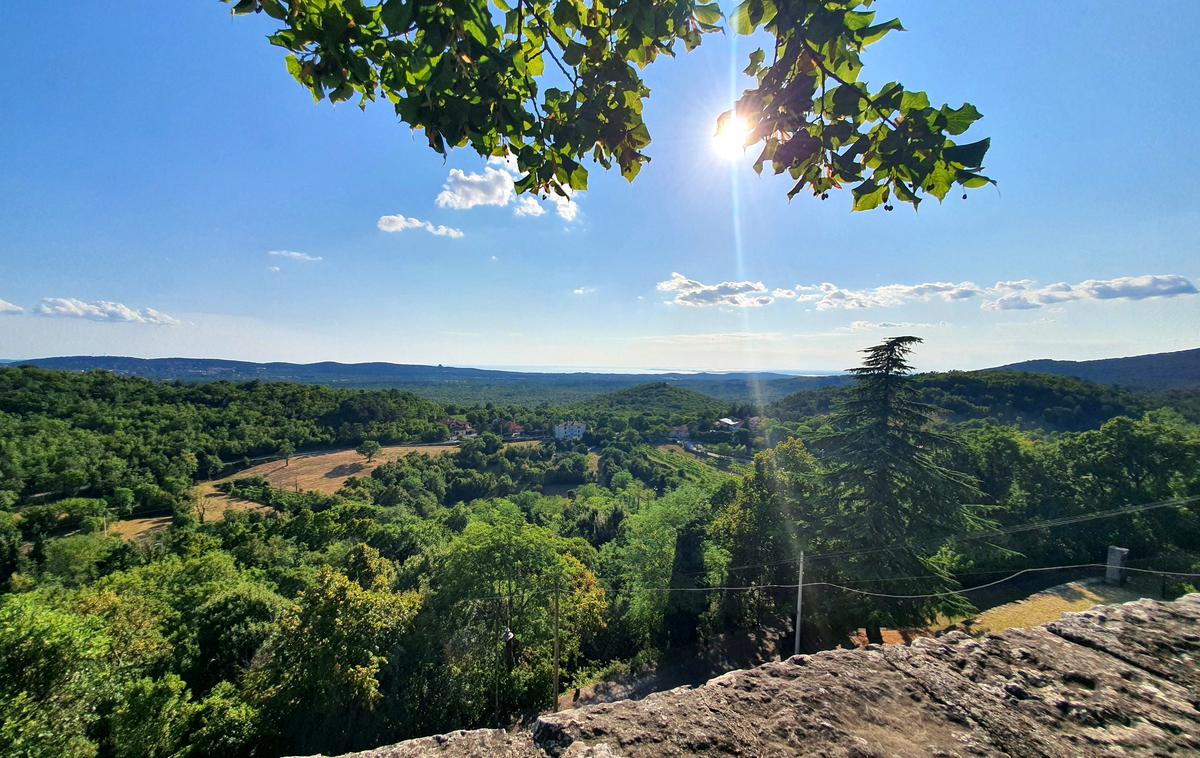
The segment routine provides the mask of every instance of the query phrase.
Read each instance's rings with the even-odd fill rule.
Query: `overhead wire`
[[[1074,515],[1048,520],[1008,526],[993,530],[949,536],[941,539],[963,542],[994,538],[1019,533],[1101,519],[1110,518],[1162,508],[1183,506],[1200,501],[1199,495],[1116,508]],[[907,549],[911,545],[889,545],[871,548],[851,549],[805,554],[805,562],[840,557],[848,557]],[[790,558],[772,562],[725,567],[728,572],[757,568],[767,568],[797,564],[800,558]],[[700,575],[708,572],[702,571],[684,575]]]
[[[806,582],[801,585],[794,583],[771,583],[744,585],[725,585],[698,587],[638,587],[638,591],[655,592],[704,592],[779,589],[795,590],[799,587],[829,587],[861,595],[897,599],[922,599],[966,594],[1002,584],[1025,574],[1082,568],[1109,568],[1109,563],[1082,563],[1026,568],[994,581],[967,588],[930,593],[900,594],[876,592],[849,587],[844,584],[824,581]],[[1136,568],[1125,566],[1120,570],[1140,573],[1187,578],[1200,578],[1200,573],[1183,572]],[[459,599],[454,603],[489,602],[508,599],[508,596],[491,596]],[[881,582],[919,578],[932,579],[937,577],[908,577],[867,580],[862,582]],[[552,588],[524,593],[530,597],[552,594],[556,589]]]
[[[827,586],[862,595],[898,599],[918,599],[959,595],[1004,583],[1024,574],[1076,568],[1104,567],[1108,564],[1085,563],[1058,566],[1027,568],[998,580],[969,588],[933,593],[903,594],[881,593],[857,589],[845,585],[928,579],[937,579],[935,575],[896,577],[848,581],[843,583],[823,582],[811,582],[802,584],[761,584],[694,587],[639,587],[639,590],[653,592],[689,592],[742,591],[772,589],[796,589],[800,586],[806,587]],[[989,531],[952,536],[946,539],[963,541],[984,539],[1142,512],[1167,507],[1177,507],[1200,501],[1200,495],[1116,508],[1036,522],[1029,522]],[[821,553],[804,556],[806,562],[823,558],[865,555],[906,548],[907,544]],[[799,558],[773,562],[727,567],[726,572],[755,568],[767,568],[798,563]],[[1196,577],[1200,575],[1183,572],[1173,572],[1125,567],[1126,571],[1185,577]],[[455,604],[509,600],[510,596],[498,595],[458,599]],[[554,588],[523,593],[531,597],[552,594]],[[599,581],[626,581],[628,577],[594,576]],[[955,574],[961,576],[999,573],[1003,570]],[[682,576],[695,576],[709,572],[689,572]]]

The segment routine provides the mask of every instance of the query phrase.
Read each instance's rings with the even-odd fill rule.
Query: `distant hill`
[[[727,404],[700,392],[662,382],[641,385],[596,397],[586,402],[584,406],[591,410],[624,411],[666,416],[675,415],[716,415],[726,412]]]
[[[1200,388],[1200,348],[1182,351],[1086,361],[1068,361],[1045,359],[1026,361],[997,367],[989,371],[1015,371],[1073,377],[1097,383],[1158,390]]]
[[[953,372],[920,374],[913,378],[922,400],[940,410],[943,418],[952,423],[984,420],[1049,431],[1080,431],[1096,428],[1115,416],[1140,416],[1148,410],[1169,406],[1194,421],[1200,421],[1200,391],[1153,392],[1098,384],[1070,377],[1028,373],[990,370],[981,372]],[[833,410],[842,388],[828,388],[800,392],[774,402],[767,407],[767,415],[792,421],[828,414]]]
[[[302,364],[278,362],[262,363],[215,359],[175,358],[149,359],[101,356],[70,356],[25,360],[18,363],[65,371],[104,370],[161,381],[202,382],[222,381],[281,381],[351,388],[377,389],[392,388],[408,390],[442,402],[568,403],[648,383],[663,382],[731,402],[744,402],[758,397],[767,403],[799,390],[841,384],[848,380],[843,376],[797,376],[768,372],[629,374],[611,373],[539,373],[378,362],[349,364],[332,362]]]

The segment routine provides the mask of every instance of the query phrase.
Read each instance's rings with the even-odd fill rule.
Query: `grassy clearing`
[[[317,491],[326,494],[334,494],[352,476],[369,476],[374,469],[384,463],[412,453],[440,455],[457,450],[457,445],[447,444],[432,446],[401,445],[384,447],[370,464],[353,450],[295,455],[288,464],[283,461],[271,461],[242,470],[231,476],[198,484],[192,491],[203,508],[205,521],[221,521],[226,512],[232,510],[258,510],[267,508],[259,504],[229,497],[217,490],[216,485],[222,482],[260,475],[273,486],[284,489]],[[170,515],[123,520],[110,526],[110,533],[129,539],[140,539],[155,532],[164,530],[170,525]],[[539,444],[531,442],[514,445]]]
[[[1065,613],[1083,611],[1099,604],[1123,603],[1145,597],[1158,597],[1159,587],[1155,581],[1139,577],[1122,586],[1106,585],[1099,579],[1088,579],[1066,583],[1035,593],[1024,599],[998,606],[985,611],[966,623],[972,632],[996,632],[1012,628],[1029,628],[1056,621]]]
[[[656,446],[648,455],[651,460],[660,465],[676,470],[687,481],[705,485],[719,485],[734,475],[730,472],[720,469],[701,460],[686,452],[682,447],[672,444]]]

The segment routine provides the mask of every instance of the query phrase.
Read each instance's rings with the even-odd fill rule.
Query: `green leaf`
[[[845,28],[851,31],[857,31],[868,27],[872,22],[877,14],[873,11],[846,11],[844,18]]]
[[[701,23],[713,25],[718,24],[723,17],[718,3],[715,2],[703,5],[698,5],[693,8],[693,13],[697,21]]]
[[[858,211],[872,210],[882,204],[889,195],[889,189],[887,185],[880,186],[875,184],[873,180],[868,179],[851,190],[854,199],[853,210]]]
[[[566,48],[562,54],[562,59],[565,64],[571,66],[577,66],[583,59],[588,49],[583,45],[572,41],[567,44]]]
[[[302,77],[303,66],[294,54],[286,57],[286,64],[288,72],[296,79],[303,82]]]
[[[897,17],[885,22],[865,28],[861,31],[862,43],[865,46],[870,45],[876,42],[891,31],[906,31]]]
[[[776,14],[776,7],[773,0],[744,0],[735,9],[729,20],[736,33],[744,35],[752,34],[760,26],[768,24],[773,20]]]
[[[389,32],[394,34],[407,32],[413,21],[413,8],[409,0],[386,0],[381,9],[380,17],[386,26]]]
[[[929,98],[925,92],[915,92],[905,91],[901,99],[900,110],[905,113],[915,110],[924,110],[930,106]]]
[[[861,91],[854,85],[841,85],[831,92],[831,104],[835,113],[842,116],[855,117],[861,112],[864,100]]]
[[[943,162],[938,162],[925,180],[924,189],[939,200],[943,200],[955,181],[957,172],[953,171]]]
[[[749,59],[749,65],[744,69],[744,73],[749,76],[754,76],[760,69],[765,58],[765,52],[760,48],[750,54]]]
[[[988,177],[972,172],[961,170],[957,173],[956,181],[963,186],[969,188],[979,188],[990,184],[995,185],[995,181]]]
[[[237,15],[246,15],[254,12],[257,8],[256,0],[241,0],[236,3],[232,9],[232,14]]]
[[[945,104],[940,110],[940,114],[946,119],[946,132],[952,135],[958,135],[968,130],[974,122],[982,118],[982,114],[969,102],[954,110]]]
[[[286,18],[286,10],[278,0],[260,0],[260,4],[264,11],[270,16],[275,19],[282,20]]]
[[[958,163],[967,167],[978,167],[982,165],[983,159],[990,145],[990,138],[986,138],[976,142],[944,148],[943,156],[946,161]]]
[[[569,183],[570,188],[575,191],[583,191],[587,189],[588,181],[588,172],[582,165],[578,165],[570,174]]]

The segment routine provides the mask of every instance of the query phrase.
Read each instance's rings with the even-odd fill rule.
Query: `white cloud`
[[[543,215],[546,212],[544,207],[538,202],[537,198],[531,195],[525,195],[518,199],[514,212],[515,216],[528,216],[535,217]]]
[[[891,284],[865,289],[847,289],[828,282],[768,290],[764,283],[747,281],[708,285],[673,272],[671,279],[657,284],[658,290],[672,295],[671,303],[700,307],[711,306],[753,307],[767,305],[777,300],[793,300],[803,303],[812,303],[816,310],[849,310],[900,306],[908,303],[933,301],[954,302],[981,298],[981,309],[992,311],[1034,309],[1069,301],[1122,299],[1134,300],[1199,294],[1200,290],[1188,278],[1177,275],[1149,275],[1099,280],[1088,280],[1075,284],[1060,282],[1038,287],[1031,279],[1001,281],[990,287],[982,287],[970,282],[930,282],[914,284]]]
[[[281,266],[272,265],[267,267],[268,272],[277,273],[281,271]]]
[[[710,286],[688,278],[677,272],[673,272],[669,280],[658,283],[656,288],[662,292],[671,293],[671,303],[692,307],[726,306],[731,307],[759,307],[772,303],[775,298],[761,282],[742,281],[738,282],[728,281]]]
[[[482,174],[468,174],[459,169],[452,169],[442,190],[435,199],[438,207],[464,210],[479,206],[506,206],[514,199],[514,177],[509,171],[487,166]]]
[[[313,262],[322,261],[323,257],[309,255],[305,253],[286,250],[275,250],[268,251],[267,255],[296,261]]]
[[[38,315],[55,317],[82,318],[91,320],[136,323],[155,325],[176,325],[180,323],[177,319],[152,308],[135,309],[120,303],[108,301],[97,301],[87,302],[72,298],[44,298],[35,310]]]
[[[412,229],[421,229],[436,236],[443,236],[455,239],[462,238],[465,234],[460,230],[442,225],[435,225],[430,222],[400,215],[386,215],[379,218],[376,226],[383,232],[400,232]]]
[[[558,216],[569,223],[575,221],[578,215],[579,207],[574,198],[574,194],[570,193],[565,197],[556,193],[552,192],[547,198],[554,206]]]
[[[490,261],[494,262],[498,262],[499,260],[498,256],[494,255],[490,255]]]
[[[503,156],[492,156],[487,159],[488,164],[502,167],[515,177],[520,176],[518,165],[517,157],[510,153]]]
[[[985,302],[982,306],[983,310],[994,311],[1038,309],[1042,306],[1030,297],[1024,294],[1018,293],[1011,293],[999,297],[994,300]]]
[[[795,299],[801,302],[814,302],[817,310],[848,309],[859,309],[900,305],[910,301],[938,299],[948,301],[968,299],[983,291],[971,282],[952,283],[948,282],[931,282],[912,285],[892,284],[870,289],[858,290],[845,289],[830,283],[823,283],[819,285],[796,285],[794,289]],[[780,289],[780,293],[790,291]]]
[[[24,308],[4,300],[0,298],[0,315],[16,315],[24,312]]]
[[[436,197],[437,207],[465,210],[480,206],[504,207],[514,203],[513,215],[520,217],[538,217],[546,214],[547,209],[535,194],[516,195],[515,182],[521,176],[515,156],[508,155],[501,157],[490,157],[482,173],[468,173],[458,169],[451,169],[442,190]],[[550,204],[560,218],[569,223],[575,221],[579,214],[579,206],[573,193],[568,190],[566,196],[551,192],[543,199]]]
[[[1038,288],[1027,282],[1017,282],[1022,286],[1014,287],[1012,282],[998,282],[991,294],[998,295],[982,305],[983,309],[993,311],[1038,309],[1047,305],[1080,300],[1109,300],[1113,299],[1134,300],[1163,297],[1172,297],[1197,294],[1200,290],[1187,278],[1179,275],[1145,275],[1130,277],[1121,277],[1105,280],[1088,280],[1075,284],[1060,282]]]
[[[573,294],[578,295],[582,295],[593,294],[598,290],[595,287],[581,286],[573,289]]]

